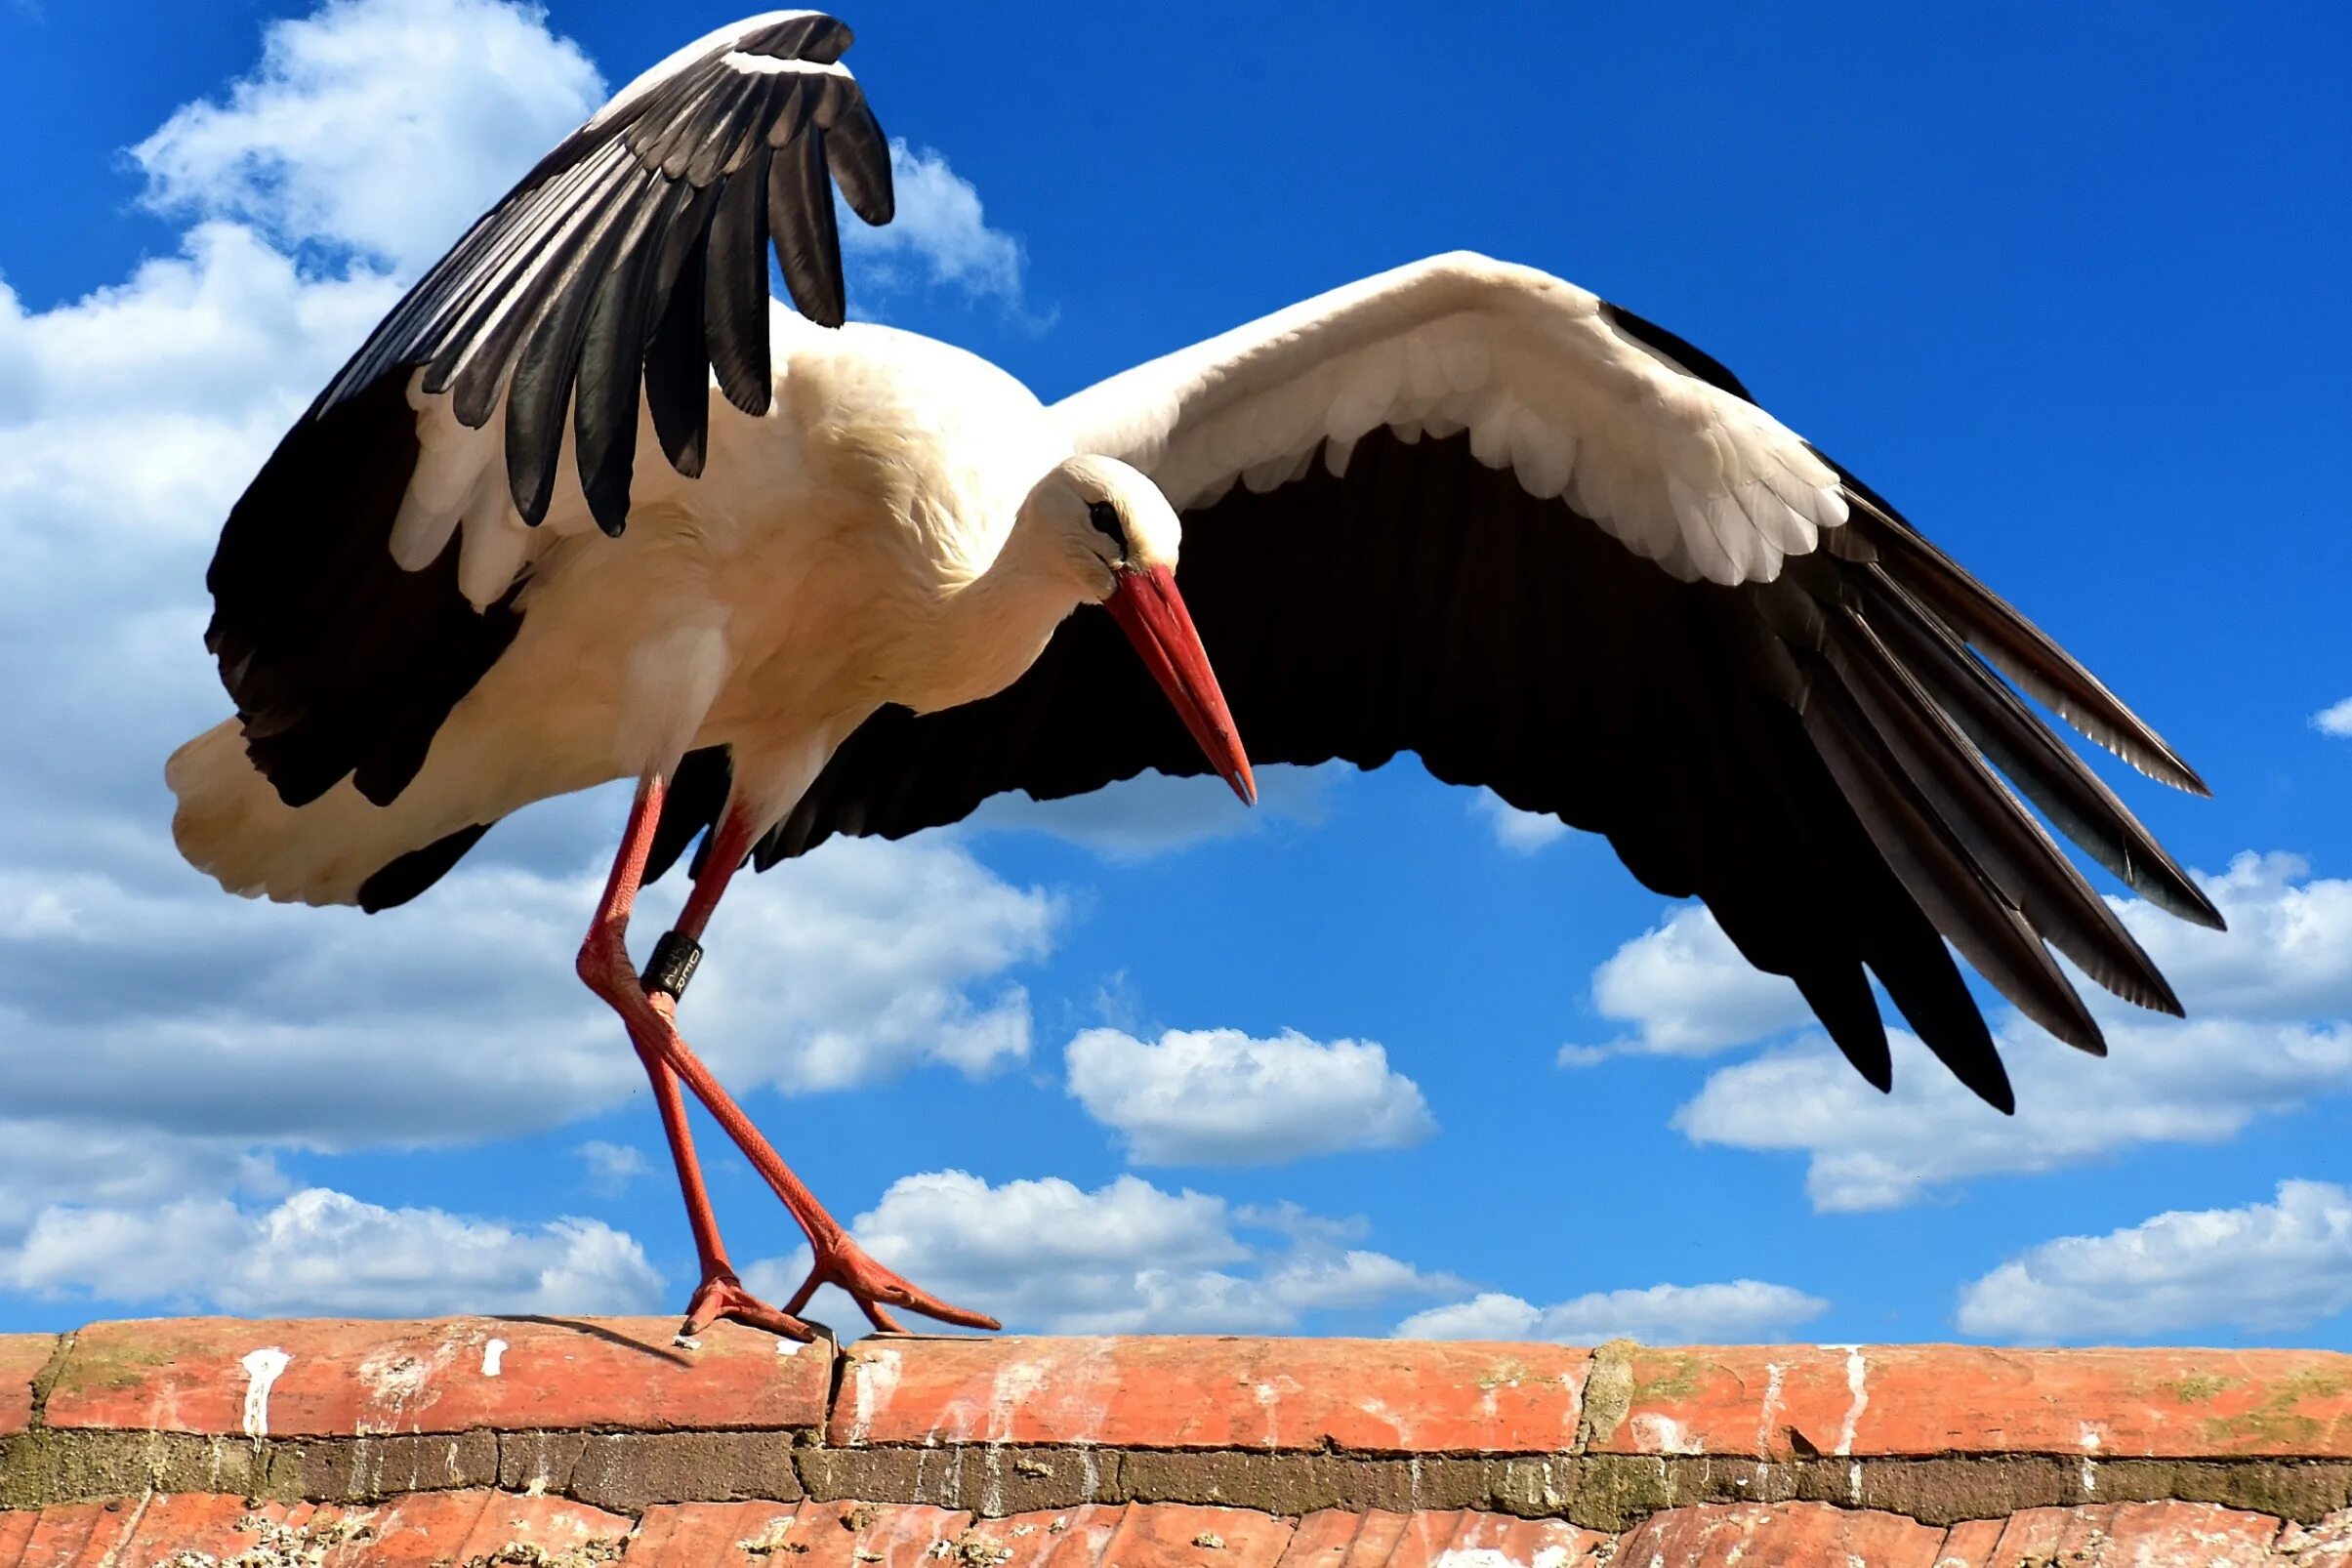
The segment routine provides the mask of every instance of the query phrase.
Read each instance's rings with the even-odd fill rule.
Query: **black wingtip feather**
[[[724,394],[739,410],[756,417],[768,413],[773,397],[768,313],[766,207],[771,150],[762,145],[742,172],[728,182],[718,201],[705,253],[705,319],[710,360]]]
[[[773,154],[768,168],[767,224],[774,253],[794,302],[804,315],[822,326],[839,328],[846,318],[846,290],[831,187],[826,176],[825,134],[812,125]]]
[[[373,914],[407,903],[434,885],[486,834],[491,824],[475,824],[459,830],[418,849],[399,855],[362,881],[357,893],[358,905],[364,913]]]
[[[833,176],[850,209],[868,226],[886,226],[894,219],[894,187],[887,139],[862,98],[839,118],[826,140],[826,155]]]
[[[1835,1044],[1865,1080],[1881,1093],[1891,1093],[1893,1078],[1891,1051],[1882,1018],[1860,965],[1809,969],[1792,977]]]

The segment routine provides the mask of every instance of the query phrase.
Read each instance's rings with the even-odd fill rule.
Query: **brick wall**
[[[1106,1568],[1578,1568],[1585,1564],[1851,1563],[1960,1568],[2269,1563],[2352,1568],[2352,1357],[2318,1352],[2159,1350],[2011,1351],[1929,1346],[1652,1348],[1253,1339],[871,1339],[838,1351],[722,1326],[690,1347],[670,1341],[671,1320],[450,1320],[413,1324],[192,1319],[103,1324],[66,1336],[0,1337],[0,1568],[85,1562],[129,1568],[337,1568],[346,1564],[684,1564]]]

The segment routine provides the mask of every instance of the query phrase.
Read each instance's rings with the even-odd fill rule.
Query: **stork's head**
[[[1113,615],[1215,768],[1248,805],[1256,801],[1255,779],[1232,718],[1175,580],[1181,526],[1174,510],[1150,477],[1115,458],[1086,455],[1062,461],[1034,487],[1023,509],[1023,523],[1039,532],[1057,565],[1070,572],[1083,599],[1100,603]]]

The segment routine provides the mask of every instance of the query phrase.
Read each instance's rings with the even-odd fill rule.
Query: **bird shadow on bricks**
[[[563,1329],[682,1367],[693,1366],[692,1356],[673,1345],[652,1344],[598,1323],[574,1318],[530,1314],[496,1315],[492,1321],[534,1324]]]

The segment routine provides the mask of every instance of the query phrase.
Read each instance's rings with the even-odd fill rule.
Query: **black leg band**
[[[703,950],[699,942],[672,928],[659,938],[642,972],[643,987],[647,994],[659,992],[680,1000],[701,959]]]

